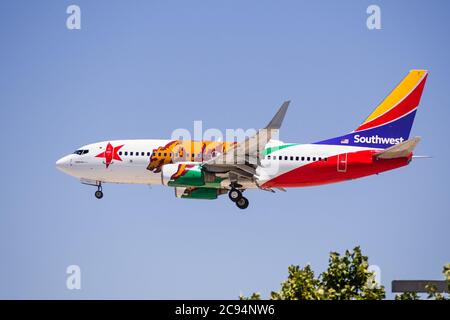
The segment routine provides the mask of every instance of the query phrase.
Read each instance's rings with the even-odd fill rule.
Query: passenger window
[[[284,156],[286,157],[283,159],[288,160],[288,156]]]
[[[279,156],[279,160],[282,160],[282,156]]]
[[[143,152],[141,152],[141,156],[144,156],[146,154]]]
[[[291,155],[290,160],[293,161],[294,159],[293,155],[292,157]]]
[[[313,157],[313,161],[316,161],[316,157]]]
[[[161,157],[161,153],[158,153],[158,156]]]
[[[299,157],[297,155],[296,157],[296,161],[299,161]]]
[[[270,154],[268,157],[267,155],[267,159],[270,160],[271,158]]]
[[[126,152],[125,150],[124,155],[127,156],[128,154],[127,150]]]
[[[310,161],[310,157],[307,157],[307,161]]]
[[[117,154],[122,155],[122,151],[118,151],[120,152]]]
[[[133,156],[133,152],[130,152],[130,156]]]
[[[151,153],[149,152],[147,152],[147,156],[150,156]]]

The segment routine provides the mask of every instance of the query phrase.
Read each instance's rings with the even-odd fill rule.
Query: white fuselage
[[[119,152],[121,160],[112,160],[106,169],[106,158],[96,156],[105,151],[105,148],[108,142],[102,142],[86,145],[77,150],[88,150],[88,152],[83,154],[70,154],[57,161],[57,167],[66,173],[82,180],[89,180],[110,183],[145,184],[161,184],[161,175],[146,169],[149,163],[149,159],[153,149],[155,149],[169,142],[169,140],[150,140],[144,139],[140,140],[118,140],[109,142],[115,146],[120,145],[124,145]]]
[[[120,140],[99,142],[83,146],[74,153],[61,158],[56,164],[58,169],[87,183],[94,184],[100,183],[153,184],[162,184],[161,173],[152,171],[147,169],[152,153],[157,149],[169,143],[173,140],[160,140],[142,139],[140,140]],[[266,155],[261,160],[260,166],[256,169],[257,183],[261,184],[281,174],[309,164],[320,158],[327,158],[345,152],[351,152],[363,150],[368,148],[344,146],[336,146],[312,144],[295,144],[290,147],[270,152],[270,158]],[[198,164],[208,160],[208,156],[200,153],[190,154],[187,161]],[[104,154],[109,143],[114,148],[121,147],[116,152],[116,159],[111,154],[109,159]],[[254,188],[258,185],[251,181],[243,183],[245,188]],[[224,179],[221,184],[227,189],[230,183],[229,179]],[[186,163],[186,158],[178,160]],[[270,141],[267,147],[271,146]],[[277,144],[282,143],[277,140]]]

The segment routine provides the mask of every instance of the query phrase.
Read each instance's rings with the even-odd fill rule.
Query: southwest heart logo
[[[112,143],[108,143],[105,151],[97,155],[96,156],[96,157],[105,159],[106,168],[110,167],[109,166],[112,162],[114,160],[122,161],[122,160],[118,154],[118,151],[125,145],[122,145],[114,147],[110,144]]]

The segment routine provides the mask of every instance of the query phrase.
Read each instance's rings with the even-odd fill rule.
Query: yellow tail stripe
[[[409,73],[400,83],[379,105],[368,117],[362,124],[363,125],[371,121],[390,110],[396,105],[404,98],[418,85],[420,81],[426,73],[426,70],[411,70]]]

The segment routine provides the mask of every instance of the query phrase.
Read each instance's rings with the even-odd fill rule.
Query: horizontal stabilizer
[[[410,155],[410,154],[421,140],[421,138],[420,137],[416,137],[393,146],[387,149],[375,154],[375,157],[381,159],[390,159],[406,157]]]

